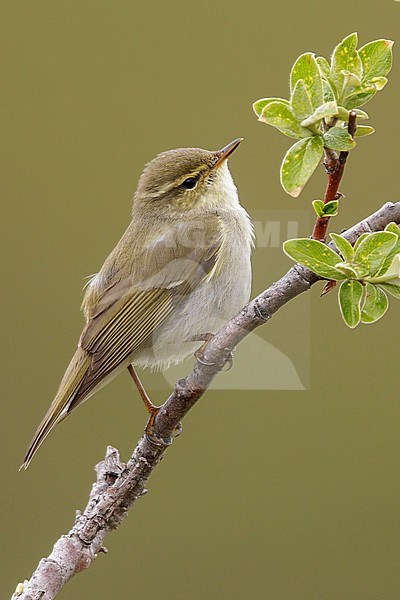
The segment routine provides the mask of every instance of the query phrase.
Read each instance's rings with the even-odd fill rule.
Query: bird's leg
[[[214,334],[207,332],[209,333],[204,333],[198,334],[192,337],[189,341],[200,341],[204,342],[202,345],[194,354],[195,357],[198,362],[206,366],[212,366],[216,363],[206,361],[204,358],[204,353],[206,348],[208,344],[214,336]],[[231,352],[229,358],[227,362],[228,368],[227,366],[227,371],[231,369],[233,365],[233,352]]]
[[[161,407],[158,407],[152,403],[147,393],[136,372],[132,364],[129,364],[127,368],[138,390],[142,400],[150,416],[145,428],[145,433],[151,435],[155,419]]]
[[[159,408],[152,403],[147,393],[136,372],[132,364],[129,364],[127,368],[138,390],[144,404],[147,410],[151,415],[158,412]],[[155,416],[152,420],[154,421]]]
[[[145,433],[150,440],[157,445],[170,445],[173,440],[162,440],[153,434],[153,428],[155,419],[161,407],[154,405],[151,401],[132,364],[129,364],[127,368],[138,390],[142,400],[150,416],[145,428]],[[182,426],[180,424],[173,434],[176,436],[180,434],[182,430]]]

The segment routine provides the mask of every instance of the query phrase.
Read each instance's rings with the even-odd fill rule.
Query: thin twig
[[[211,339],[204,352],[205,360],[196,364],[189,376],[177,382],[172,393],[161,408],[154,422],[155,439],[166,440],[165,444],[157,443],[143,435],[127,464],[122,462],[116,449],[108,447],[105,459],[96,466],[97,479],[92,488],[84,513],[78,512],[73,528],[56,542],[49,557],[42,559],[30,580],[18,585],[11,600],[52,600],[72,576],[89,567],[100,552],[108,552],[103,544],[106,535],[118,527],[135,501],[146,493],[146,483],[150,475],[165,453],[171,437],[182,419],[205,392],[215,376],[230,360],[231,352],[239,342],[257,327],[268,321],[275,312],[293,298],[310,288],[319,279],[315,274],[296,264],[280,279],[248,304]],[[382,230],[391,220],[400,225],[400,203],[388,203],[375,213],[345,232],[342,236],[352,243],[363,233]]]
[[[324,204],[330,201],[338,199],[340,195],[338,190],[343,174],[348,155],[348,151],[341,151],[338,157],[337,153],[325,147],[324,152],[325,159],[324,164],[328,177],[325,193],[323,200]],[[325,242],[328,225],[330,220],[329,216],[317,217],[314,226],[312,234],[312,238]],[[356,120],[357,116],[355,111],[349,111],[348,132],[353,138],[356,128]]]

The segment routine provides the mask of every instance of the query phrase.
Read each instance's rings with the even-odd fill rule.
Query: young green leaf
[[[349,119],[349,115],[350,111],[342,106],[339,106],[338,109],[337,114],[335,115],[338,119],[339,120],[345,122],[347,126],[347,124]],[[367,119],[369,118],[368,114],[360,109],[353,109],[356,114],[357,120],[362,119]]]
[[[323,77],[326,78],[329,76],[330,68],[329,62],[323,57],[316,57],[316,61],[320,69],[320,71]]]
[[[399,285],[400,277],[400,254],[396,254],[393,258],[390,266],[384,276],[387,278],[391,278],[386,281],[391,284],[398,285]]]
[[[366,293],[365,300],[361,314],[361,321],[368,324],[376,322],[379,319],[384,315],[388,308],[388,298],[385,292],[379,287],[366,282]]]
[[[323,90],[323,101],[324,103],[328,102],[332,102],[335,101],[336,103],[335,95],[331,86],[329,82],[325,79],[322,80]]]
[[[328,201],[324,206],[323,215],[321,216],[331,216],[329,217],[337,216],[338,212],[338,208],[339,204],[338,200],[331,200],[333,201]]]
[[[345,275],[346,279],[359,279],[359,277],[357,271],[350,265],[346,262],[341,262],[337,264],[335,268]]]
[[[394,247],[398,239],[395,233],[386,231],[368,234],[355,249],[354,262],[359,263],[367,268],[371,276],[376,275],[380,270],[385,260],[389,253]]]
[[[306,86],[308,92],[310,96],[313,107],[315,109],[323,103],[322,77],[317,62],[313,53],[304,53],[297,59],[292,68],[290,78],[291,93],[293,93],[296,84],[298,80],[302,79]]]
[[[330,233],[330,236],[336,247],[342,256],[345,262],[351,262],[354,256],[354,251],[352,245],[344,238],[338,234],[334,233]]]
[[[349,111],[343,107],[342,106],[338,106],[338,110],[336,115],[335,115],[339,120],[344,122],[348,122],[349,116]]]
[[[295,139],[309,137],[313,134],[309,130],[302,127],[300,125],[294,116],[291,109],[290,105],[284,103],[280,101],[274,101],[269,103],[263,108],[259,121],[264,122],[277,128],[284,134]]]
[[[349,110],[341,106],[338,107],[337,115],[338,119],[345,122],[348,122],[349,118]],[[368,114],[360,109],[354,109],[357,117],[357,119],[367,119],[369,118]]]
[[[399,285],[394,285],[390,283],[380,283],[379,286],[381,288],[396,298],[400,300],[400,279],[399,281]]]
[[[392,64],[392,49],[394,42],[390,40],[380,39],[368,43],[359,49],[359,53],[363,67],[363,81],[369,81],[374,77],[378,77],[387,75],[391,68]]]
[[[399,239],[400,237],[400,227],[395,222],[391,222],[385,227],[385,231],[388,231],[394,233]]]
[[[355,113],[356,113],[357,119],[369,119],[369,115],[364,111],[360,109],[354,109]]]
[[[363,294],[363,286],[358,280],[347,280],[341,283],[339,290],[339,294],[338,296],[341,313],[346,324],[351,328],[355,328],[361,320],[361,302]]]
[[[383,89],[388,82],[388,79],[385,77],[375,77],[371,79],[369,83],[374,85],[377,91],[379,91]]]
[[[368,278],[373,283],[378,282],[382,282],[389,283],[395,285],[399,285],[400,279],[400,254],[396,254],[391,260],[389,268],[384,270],[382,267],[379,271],[375,276]],[[386,257],[385,263],[387,259]]]
[[[283,160],[280,171],[281,185],[287,193],[294,197],[298,197],[302,190],[321,160],[323,153],[323,141],[321,136],[313,136],[296,142],[287,152]]]
[[[335,101],[330,101],[332,102],[327,102],[318,107],[310,116],[302,121],[301,124],[304,127],[308,127],[313,124],[319,121],[323,118],[327,119],[337,114],[337,106]]]
[[[353,247],[354,248],[354,252],[357,250],[362,241],[366,239],[370,234],[368,233],[362,233],[357,239]]]
[[[358,264],[353,262],[352,266],[357,274],[357,279],[361,280],[362,279],[368,278],[369,281],[370,279],[368,273],[368,269],[363,265]]]
[[[378,274],[379,275],[387,274],[390,271],[395,272],[396,267],[393,261],[396,255],[400,254],[400,229],[396,223],[392,222],[385,227],[385,231],[387,231],[395,234],[397,238],[397,241],[391,250],[388,254]],[[400,277],[400,273],[398,276]]]
[[[342,70],[343,77],[343,82],[342,87],[341,100],[344,106],[346,106],[346,100],[353,92],[358,90],[361,86],[361,79],[354,74],[348,71]]]
[[[400,280],[400,254],[396,254],[393,258],[389,268],[383,276],[387,279],[388,282],[397,285],[398,280]]]
[[[339,104],[342,97],[342,91],[345,76],[342,71],[350,72],[360,79],[362,76],[362,63],[359,55],[356,49],[358,41],[357,33],[353,33],[345,38],[334,50],[331,63],[330,77],[336,89],[337,95],[337,99]]]
[[[374,84],[366,84],[361,87],[348,96],[346,100],[346,108],[350,110],[365,104],[374,97],[377,92],[377,90]]]
[[[340,256],[333,251],[325,244],[319,241],[307,238],[300,238],[288,240],[283,244],[283,251],[291,258],[300,264],[314,272],[319,276],[327,279],[340,280],[345,279],[345,275],[334,267],[340,260]]]
[[[289,106],[289,101],[285,99],[279,98],[274,98],[276,97],[272,98],[268,98],[260,99],[253,103],[253,109],[257,116],[260,117],[262,113],[263,110],[267,104],[278,101],[285,104]]]
[[[373,127],[369,126],[362,125],[358,125],[355,132],[354,136],[357,137],[367,136],[372,134],[375,130]]]
[[[317,200],[312,201],[312,204],[315,212],[318,217],[322,217],[324,213],[324,209],[325,205],[323,201],[319,199],[315,199]]]
[[[332,217],[338,215],[338,206],[339,202],[337,200],[329,201],[325,203],[321,200],[314,200],[312,203],[315,211],[318,217],[323,217],[327,216]]]
[[[348,151],[352,149],[356,144],[353,139],[351,135],[344,129],[340,127],[331,127],[323,136],[324,146],[333,150],[340,151]]]
[[[299,79],[296,83],[293,91],[291,97],[291,104],[293,113],[298,120],[300,121],[304,119],[313,113],[313,108],[310,97],[303,79]]]

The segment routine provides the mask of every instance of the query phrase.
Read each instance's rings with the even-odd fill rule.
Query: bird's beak
[[[224,147],[220,150],[215,152],[216,157],[217,159],[215,164],[213,168],[217,168],[230,156],[243,140],[245,138],[237,138]]]

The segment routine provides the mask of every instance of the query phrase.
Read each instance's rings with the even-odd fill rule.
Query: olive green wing
[[[80,339],[79,345],[91,358],[89,367],[68,407],[68,413],[85,399],[100,382],[129,358],[133,351],[139,347],[191,292],[201,281],[210,276],[217,265],[221,242],[220,229],[213,223],[199,247],[194,248],[182,243],[177,234],[172,247],[163,247],[162,240],[155,240],[139,258],[141,266],[140,272],[110,283],[107,287],[94,308]]]
[[[105,378],[126,361],[131,354],[173,311],[204,278],[211,277],[214,270],[218,268],[218,259],[222,241],[218,218],[215,214],[202,222],[201,226],[181,223],[170,229],[169,236],[153,240],[146,244],[140,243],[129,229],[105,263],[99,274],[92,279],[86,291],[83,306],[87,319],[87,323],[80,340],[79,345],[66,371],[53,401],[37,430],[28,448],[21,468],[27,468],[37,450],[54,426],[88,397]]]

